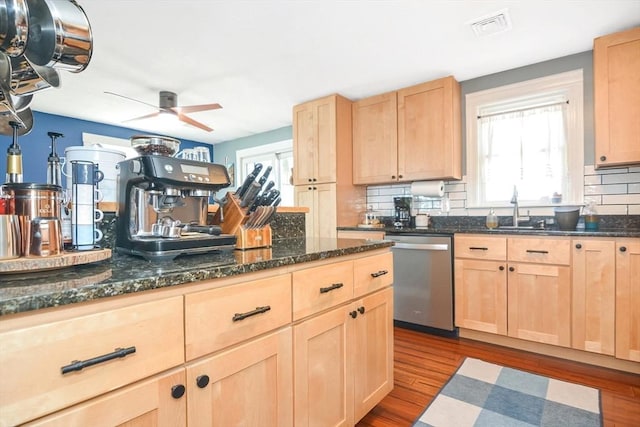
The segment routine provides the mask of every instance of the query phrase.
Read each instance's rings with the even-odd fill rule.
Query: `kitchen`
[[[385,185],[368,187],[366,191],[366,202],[361,204],[365,207],[369,204],[375,204],[376,209],[382,211],[384,216],[392,216],[392,207],[386,204],[391,203],[393,194],[406,194],[408,184],[395,184],[393,185]],[[455,193],[465,193],[463,186],[469,183],[453,181],[447,181],[446,186],[450,197],[452,210],[458,209],[458,214],[465,210],[464,205],[462,194]],[[637,203],[633,203],[633,193],[627,197],[630,202],[626,203],[620,203],[619,200],[612,203],[613,207],[610,208],[605,205],[599,213],[605,215],[610,212],[613,216],[619,215],[619,211],[614,210],[620,209],[620,205],[624,205],[625,215],[629,208],[629,214],[636,215]],[[335,224],[338,226],[355,226],[360,219],[358,214],[346,224]],[[631,179],[636,170],[626,168],[622,175],[628,175]],[[505,208],[507,210],[498,213],[502,216],[507,216],[511,209]],[[216,158],[216,149],[214,145],[214,160],[221,162],[225,159]],[[80,81],[84,75],[80,74],[77,76],[72,76],[76,80]],[[601,176],[599,172],[592,172],[588,176]],[[394,89],[398,87],[398,84],[389,85],[388,89]],[[460,215],[450,215],[453,220],[459,219]],[[606,196],[602,198],[604,202],[603,205],[609,204]],[[434,214],[434,225],[437,225],[438,219]],[[62,123],[62,119],[53,116],[52,120],[58,120]],[[24,146],[35,146],[35,144],[29,144],[28,139]],[[485,212],[477,214],[484,219]],[[547,213],[543,212],[538,215],[550,215]],[[589,157],[589,153],[585,153],[585,158]],[[36,127],[38,120],[38,115],[36,115]],[[590,62],[583,58],[582,62]],[[437,206],[434,211],[440,210]],[[75,141],[81,141],[78,137]],[[27,135],[24,139],[26,140],[29,136]],[[415,80],[416,83],[422,80]],[[101,132],[94,131],[96,134]],[[509,193],[508,197],[512,196]],[[611,211],[606,210],[611,208]]]

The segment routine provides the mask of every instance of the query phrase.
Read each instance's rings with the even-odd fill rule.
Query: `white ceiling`
[[[290,125],[293,105],[334,92],[354,100],[452,74],[460,81],[592,49],[594,37],[640,25],[640,0],[529,0],[513,1],[447,0],[218,0],[78,0],[88,16],[93,31],[94,51],[89,67],[79,74],[61,72],[61,87],[36,93],[32,106],[34,110],[116,125],[213,144]],[[216,129],[210,133],[184,125],[168,126],[157,121],[123,121],[154,112],[148,106],[103,93],[109,91],[157,105],[159,90],[176,91],[180,105],[220,103],[224,109],[190,114],[193,118]],[[507,8],[513,27],[511,31],[477,38],[469,24],[479,18]]]

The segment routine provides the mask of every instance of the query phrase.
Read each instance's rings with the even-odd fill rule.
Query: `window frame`
[[[509,202],[512,194],[505,194],[505,203],[490,203],[479,199],[481,181],[479,177],[478,158],[478,117],[480,108],[510,102],[529,97],[533,99],[544,93],[555,94],[563,92],[570,101],[567,106],[567,164],[570,178],[569,183],[569,194],[563,194],[563,203],[579,204],[583,203],[584,191],[584,126],[584,78],[582,69],[570,71],[466,94],[466,131],[467,208],[507,207],[511,206]],[[529,203],[525,202],[520,206],[553,206],[554,204]]]

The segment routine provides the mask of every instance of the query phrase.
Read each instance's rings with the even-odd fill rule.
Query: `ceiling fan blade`
[[[122,121],[124,122],[128,122],[132,121],[145,119],[153,117],[155,117],[161,114],[161,112],[157,112],[134,118]]]
[[[181,113],[191,113],[203,111],[220,109],[223,107],[217,103],[212,104],[207,104],[197,105],[185,106],[173,107],[174,111]]]
[[[106,91],[103,93],[116,96],[129,100],[137,102],[151,107],[155,109],[159,109],[157,105],[150,104],[146,102],[142,101],[132,98],[119,94],[112,92]]]
[[[205,131],[209,132],[213,131],[213,129],[183,114],[179,113],[177,113],[178,119],[181,121],[201,129]]]

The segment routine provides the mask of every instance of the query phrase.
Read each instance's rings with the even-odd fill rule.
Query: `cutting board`
[[[97,262],[111,258],[112,254],[111,249],[97,249],[88,251],[69,251],[55,256],[35,258],[28,258],[24,257],[20,258],[5,260],[0,260],[0,274],[17,273],[50,270],[63,268],[78,265]]]

